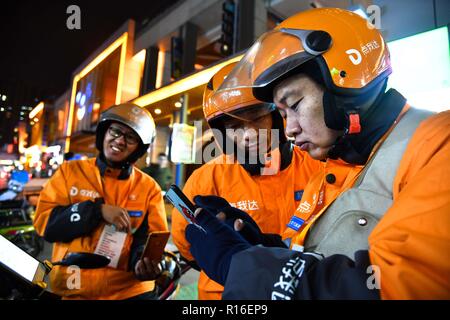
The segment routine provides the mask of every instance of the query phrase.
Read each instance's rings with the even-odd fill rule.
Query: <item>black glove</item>
[[[189,224],[186,228],[185,233],[185,237],[191,246],[190,251],[198,264],[209,277],[220,284],[224,285],[227,277],[232,257],[236,253],[247,249],[252,246],[235,231],[227,225],[215,217],[215,215],[203,209],[196,217],[196,221],[204,230],[193,224]]]
[[[255,245],[261,244],[267,247],[287,247],[282,240],[280,235],[274,234],[263,233],[253,219],[245,212],[233,207],[223,198],[216,196],[196,196],[194,199],[195,204],[199,207],[207,210],[211,213],[216,215],[222,211],[226,216],[225,223],[234,229],[234,224],[237,219],[243,220],[243,227],[239,232],[250,244]]]

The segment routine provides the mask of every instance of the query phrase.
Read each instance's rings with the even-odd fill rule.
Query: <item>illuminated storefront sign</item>
[[[70,148],[70,138],[73,131],[88,129],[98,120],[100,110],[100,106],[105,107],[120,103],[122,98],[122,90],[128,39],[128,32],[125,32],[77,74],[75,75],[73,80],[69,108],[68,124],[66,134],[65,152],[68,152]]]
[[[196,127],[187,125],[187,124],[174,123],[173,128],[171,148],[171,161],[175,163],[195,163],[195,149],[196,135]]]

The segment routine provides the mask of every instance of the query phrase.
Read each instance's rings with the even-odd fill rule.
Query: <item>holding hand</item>
[[[224,222],[236,231],[246,240],[253,245],[261,244],[267,247],[286,247],[281,238],[278,234],[270,234],[262,232],[255,221],[245,212],[233,207],[223,198],[216,196],[196,196],[194,199],[195,204],[199,207],[207,210],[213,214],[215,214],[218,219]]]
[[[101,204],[101,210],[102,216],[105,221],[115,226],[116,230],[131,233],[131,223],[130,218],[126,209],[116,206],[105,204]]]
[[[235,231],[231,227],[217,219],[216,216],[205,210],[199,208],[195,211],[197,223],[206,231],[204,231],[194,224],[190,224],[186,227],[185,236],[191,246],[190,250],[196,261],[209,277],[215,281],[223,285],[225,282],[231,262],[232,256],[236,253],[247,249],[252,246]]]
[[[141,281],[155,280],[161,273],[162,271],[158,261],[152,261],[147,258],[143,258],[145,259],[140,260],[137,262],[135,267],[134,272],[137,278]]]

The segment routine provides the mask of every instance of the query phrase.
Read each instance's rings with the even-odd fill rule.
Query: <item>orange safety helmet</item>
[[[284,131],[284,126],[283,119],[273,103],[266,103],[255,98],[251,88],[237,88],[231,91],[226,91],[222,94],[217,91],[227,77],[229,73],[237,64],[237,62],[229,64],[222,68],[211,78],[204,91],[203,100],[203,109],[204,115],[210,127],[222,131],[222,137],[224,140],[220,142],[224,153],[232,152],[232,150],[226,150],[225,146],[227,145],[226,141],[227,137],[225,133],[224,120],[229,117],[236,118],[243,121],[252,121],[261,116],[272,113],[272,129],[279,129],[279,137],[278,141],[284,144],[287,140]]]
[[[336,94],[353,96],[362,94],[387,77],[391,72],[389,53],[385,42],[380,32],[366,20],[352,12],[335,8],[318,8],[299,13],[287,19],[281,23],[273,30],[263,34],[247,53],[218,90],[220,92],[229,91],[235,88],[249,87],[253,89],[255,97],[264,101],[272,101],[272,90],[275,84],[289,75],[299,67],[312,59],[316,60],[320,69],[326,88]]]
[[[265,103],[255,98],[252,92],[251,88],[242,88],[236,89],[231,92],[225,92],[222,94],[215,94],[217,90],[224,81],[230,72],[237,64],[237,62],[233,62],[220,69],[210,80],[205,88],[203,96],[203,110],[205,118],[208,123],[212,120],[217,118],[225,114],[233,117],[237,113],[246,110],[246,107],[251,108],[256,107],[261,110],[267,110],[267,114],[275,109],[275,105],[271,104]],[[250,119],[241,119],[244,120],[252,120]]]

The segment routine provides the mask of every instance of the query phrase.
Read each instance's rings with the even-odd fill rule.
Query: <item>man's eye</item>
[[[298,110],[299,103],[305,98],[303,97],[299,99],[299,100],[289,107],[289,108],[295,112]]]
[[[118,129],[114,128],[111,128],[110,131],[112,134],[112,135],[117,136],[115,135],[120,135],[121,133]]]

